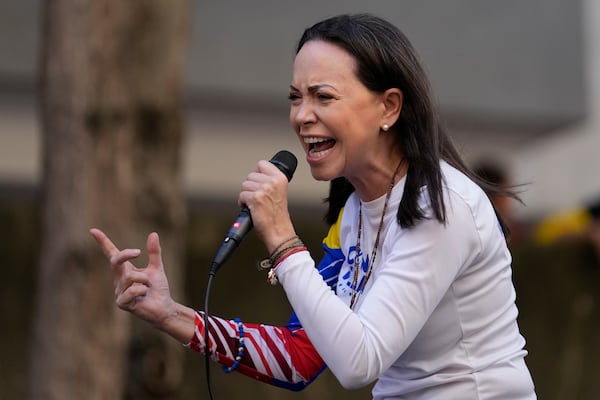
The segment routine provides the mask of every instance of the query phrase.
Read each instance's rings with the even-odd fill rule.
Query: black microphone
[[[225,237],[223,242],[217,252],[211,265],[209,275],[215,275],[217,271],[232,254],[239,245],[247,233],[252,229],[253,225],[250,210],[244,205],[239,214]],[[297,159],[290,151],[282,150],[275,154],[270,161],[273,164],[287,177],[290,182],[297,166]]]

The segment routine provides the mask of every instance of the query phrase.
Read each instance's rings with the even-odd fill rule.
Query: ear
[[[403,94],[401,90],[397,88],[391,88],[382,93],[382,101],[384,108],[384,112],[382,118],[382,125],[386,124],[389,126],[393,126],[396,122],[399,117],[403,104]]]

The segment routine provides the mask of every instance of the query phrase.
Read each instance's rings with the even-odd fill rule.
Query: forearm
[[[176,303],[173,311],[167,318],[156,325],[158,329],[166,333],[183,344],[187,344],[194,335],[196,313],[193,309],[178,303]]]
[[[279,281],[283,286],[289,300],[317,350],[339,382],[346,388],[356,388],[365,385],[377,377],[377,372],[370,365],[371,357],[361,357],[359,350],[373,347],[366,344],[364,340],[362,327],[359,319],[345,303],[324,283],[322,278],[312,266],[312,261],[308,254],[299,253],[284,261],[278,270]],[[305,295],[310,292],[310,296]]]

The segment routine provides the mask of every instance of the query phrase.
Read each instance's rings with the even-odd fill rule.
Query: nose
[[[311,103],[309,102],[303,101],[298,104],[292,104],[290,111],[290,116],[292,124],[299,128],[306,125],[316,122],[317,119],[315,111]]]

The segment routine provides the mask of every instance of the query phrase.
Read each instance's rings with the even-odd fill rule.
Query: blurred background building
[[[235,202],[240,183],[259,158],[268,158],[279,149],[287,148],[302,158],[302,151],[288,123],[287,96],[295,43],[303,28],[326,16],[344,12],[371,12],[385,17],[402,28],[418,49],[428,71],[445,120],[465,157],[470,161],[492,157],[502,161],[509,168],[513,182],[529,184],[523,195],[526,206],[515,210],[523,218],[532,218],[580,203],[600,193],[600,181],[596,176],[600,163],[596,153],[600,147],[600,4],[593,0],[542,0],[490,2],[472,0],[446,1],[328,1],[306,0],[302,2],[256,0],[252,1],[195,1],[187,69],[186,143],[184,150],[186,191],[193,198]],[[39,57],[41,0],[5,0],[0,6],[0,189],[35,188],[40,180],[40,137],[36,108],[36,71]],[[291,201],[308,207],[319,204],[326,191],[326,184],[313,182],[305,163],[300,162],[291,190]]]

